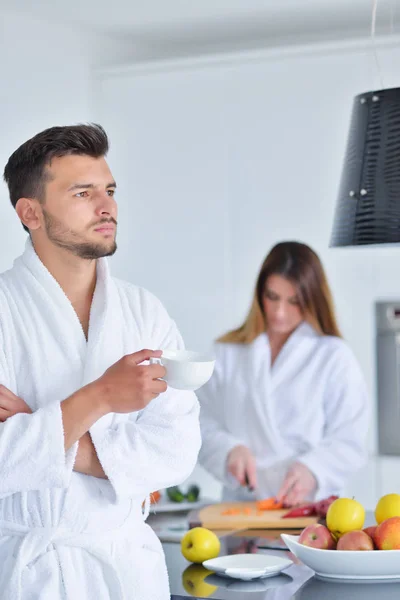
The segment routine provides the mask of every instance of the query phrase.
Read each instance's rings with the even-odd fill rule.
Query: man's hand
[[[159,364],[142,365],[143,362],[153,358],[160,358],[163,352],[145,349],[123,357],[107,369],[104,374],[93,384],[98,386],[107,412],[124,413],[136,412],[146,407],[149,402],[167,390],[167,383],[160,379],[165,376],[166,372],[165,368]]]
[[[317,481],[313,473],[309,470],[307,466],[300,462],[295,462],[289,469],[286,475],[285,479],[277,496],[278,501],[282,501],[285,506],[290,507],[308,500],[313,495],[317,488]]]
[[[32,412],[28,405],[20,398],[3,385],[0,385],[0,422],[5,422],[8,418],[13,416],[19,413],[24,413],[31,414]]]

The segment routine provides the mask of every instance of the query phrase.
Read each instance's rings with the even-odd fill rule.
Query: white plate
[[[400,550],[377,551],[350,551],[324,550],[308,547],[298,543],[299,536],[281,534],[282,538],[292,553],[307,566],[316,572],[318,577],[326,579],[357,580],[389,580],[400,579]]]
[[[208,560],[203,562],[203,566],[222,576],[247,581],[258,578],[272,577],[280,573],[285,569],[291,566],[293,563],[290,559],[262,554],[238,554],[224,556]]]

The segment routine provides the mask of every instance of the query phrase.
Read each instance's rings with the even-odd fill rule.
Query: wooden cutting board
[[[312,517],[290,518],[285,519],[281,518],[289,510],[258,511],[255,502],[237,502],[233,503],[221,503],[210,505],[201,509],[198,513],[198,519],[202,526],[211,529],[231,529],[235,530],[244,529],[272,529],[276,530],[287,529],[302,529],[318,521],[318,517]],[[230,509],[246,510],[246,513],[235,514],[231,515],[222,513]]]

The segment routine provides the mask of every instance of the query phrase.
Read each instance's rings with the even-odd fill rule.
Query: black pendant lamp
[[[350,246],[400,243],[400,87],[359,94],[354,100],[349,133],[338,198],[330,246]]]

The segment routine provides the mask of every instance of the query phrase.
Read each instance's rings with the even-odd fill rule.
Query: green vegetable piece
[[[178,486],[174,486],[167,489],[167,495],[170,500],[174,502],[180,502],[184,501],[185,497],[185,496],[182,492]]]
[[[191,502],[195,502],[198,500],[200,492],[200,488],[196,485],[191,485],[188,490],[186,494],[186,497],[187,501]]]

